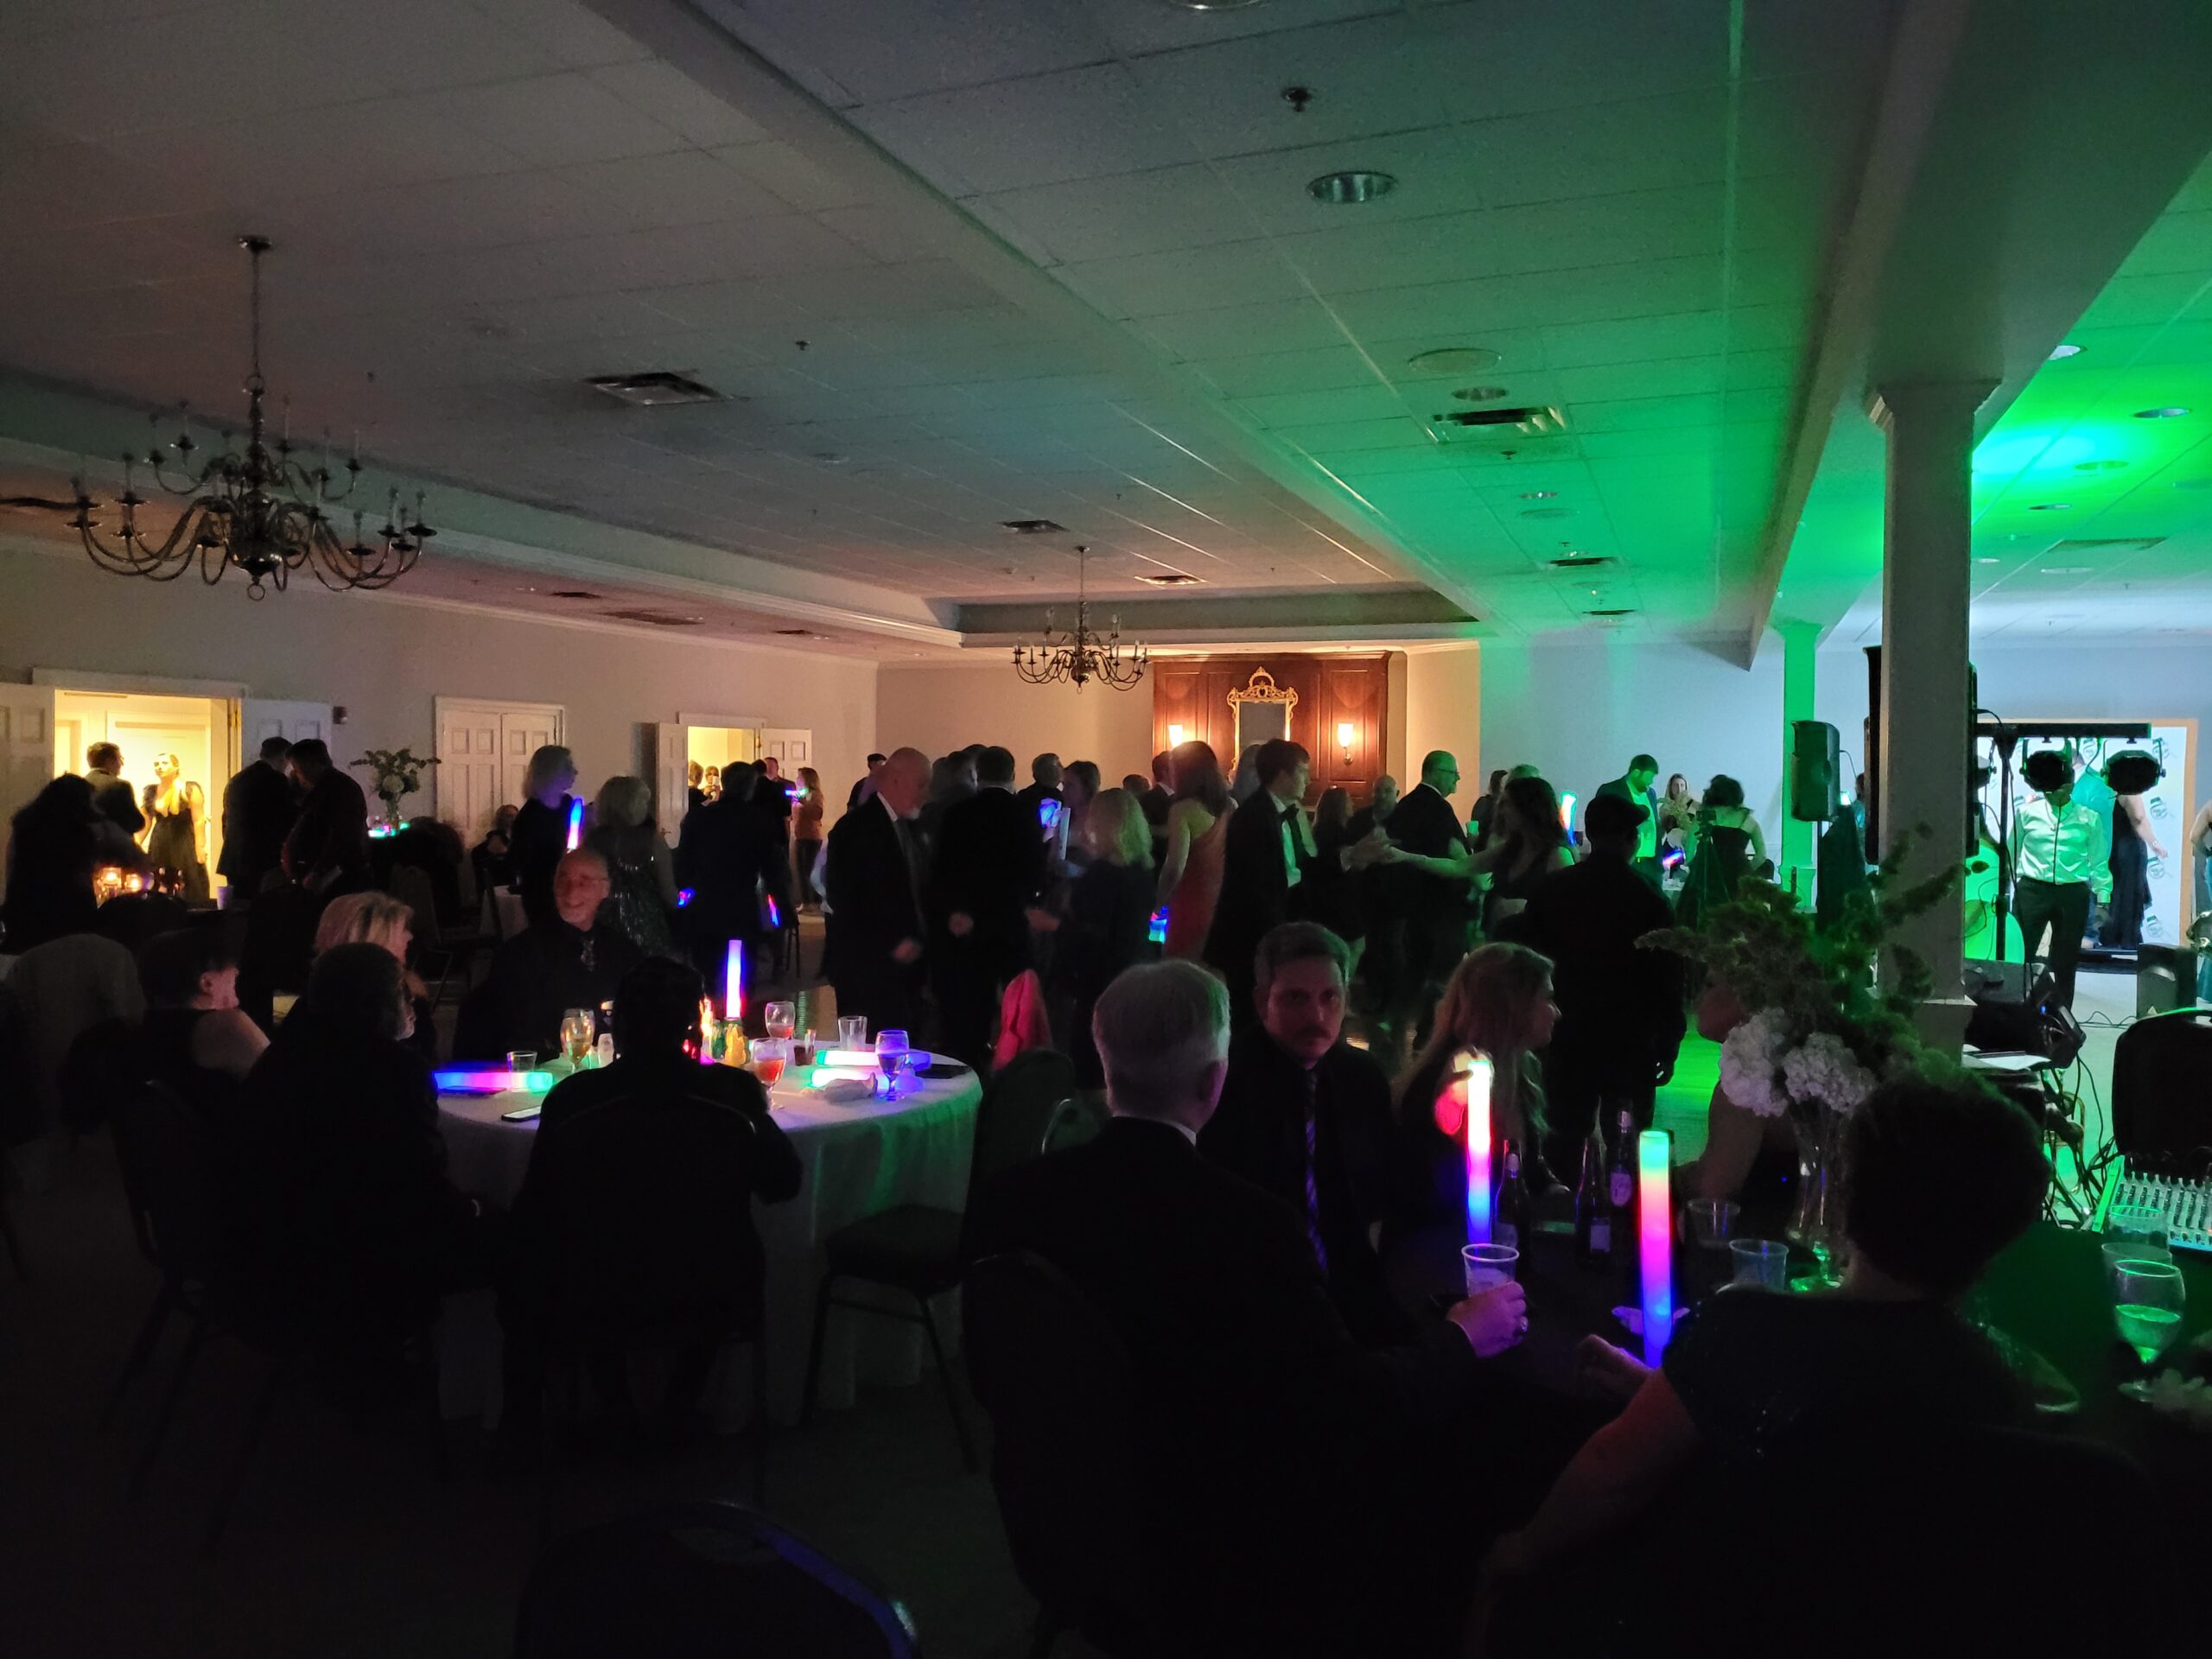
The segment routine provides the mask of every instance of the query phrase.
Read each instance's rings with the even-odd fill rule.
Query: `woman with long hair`
[[[1684,886],[1677,902],[1678,916],[1684,925],[1694,925],[1697,916],[1732,898],[1744,875],[1755,873],[1766,864],[1766,849],[1758,819],[1746,808],[1742,784],[1725,774],[1716,774],[1708,785],[1688,842],[1688,862]]]
[[[793,805],[791,831],[794,868],[800,905],[819,902],[819,895],[813,885],[813,874],[823,838],[824,812],[822,789],[817,768],[803,766],[797,769],[800,792]]]
[[[1524,906],[1537,884],[1554,870],[1571,865],[1575,860],[1557,797],[1548,783],[1537,777],[1513,777],[1507,780],[1497,800],[1488,845],[1471,861],[1471,869],[1489,878],[1484,905],[1484,931],[1487,934]]]
[[[1173,802],[1169,810],[1166,844],[1155,891],[1158,901],[1168,910],[1164,954],[1170,958],[1199,959],[1211,931],[1222,886],[1227,826],[1235,809],[1216,753],[1203,741],[1191,740],[1175,748],[1170,756]]]
[[[1552,1184],[1541,1162],[1541,1143],[1545,1127],[1538,1052],[1548,1044],[1559,1014],[1552,1000],[1552,963],[1542,955],[1519,944],[1492,943],[1478,946],[1455,968],[1436,1008],[1427,1043],[1394,1086],[1393,1096],[1400,1136],[1408,1149],[1408,1167],[1421,1173],[1414,1223],[1422,1229],[1465,1225],[1465,1172],[1461,1121],[1437,1103],[1453,1058],[1462,1050],[1480,1051],[1495,1068],[1491,1100],[1491,1133],[1499,1147],[1510,1140],[1522,1154],[1524,1178],[1535,1192]],[[1492,1169],[1503,1170],[1502,1155],[1493,1155]]]
[[[654,799],[652,785],[643,778],[624,775],[607,779],[594,804],[594,825],[586,843],[602,855],[608,868],[613,889],[601,907],[601,918],[620,931],[645,955],[684,960],[673,936],[677,893],[672,853],[652,817]]]
[[[545,745],[534,751],[524,778],[524,801],[520,804],[512,834],[512,857],[518,887],[528,921],[534,925],[552,921],[558,917],[552,893],[554,871],[567,848],[567,836],[578,772],[570,750],[559,745]]]
[[[1670,775],[1658,807],[1658,829],[1662,844],[1681,850],[1694,823],[1700,804],[1691,791],[1685,774],[1679,772]]]
[[[92,884],[99,834],[93,785],[80,775],[67,774],[54,779],[13,816],[7,843],[5,895],[0,912],[5,925],[0,944],[10,955],[19,955],[49,940],[92,929],[98,906]]]
[[[415,916],[411,906],[390,893],[372,890],[341,896],[327,905],[316,926],[313,953],[318,959],[340,945],[368,943],[380,947],[402,965],[403,982],[412,1018],[410,1032],[401,1039],[427,1060],[435,1061],[436,1037],[428,987],[408,963]]]
[[[142,806],[147,822],[142,845],[156,868],[159,885],[192,904],[209,901],[210,889],[204,853],[206,812],[205,794],[198,782],[181,781],[181,761],[175,753],[162,753],[154,758],[156,782],[144,786]]]
[[[1116,788],[1102,791],[1089,800],[1080,827],[1088,861],[1069,890],[1066,915],[1056,929],[1053,968],[1056,991],[1069,1011],[1066,1048],[1076,1062],[1078,1083],[1090,1089],[1103,1086],[1103,1074],[1090,1031],[1091,1015],[1101,992],[1123,970],[1147,958],[1148,924],[1154,906],[1154,884],[1150,865],[1151,834],[1139,798]]]
[[[1332,931],[1350,949],[1347,981],[1357,971],[1368,931],[1366,870],[1351,868],[1344,855],[1359,839],[1352,830],[1353,817],[1350,792],[1340,785],[1325,790],[1315,807],[1312,833],[1318,855],[1305,916]]]

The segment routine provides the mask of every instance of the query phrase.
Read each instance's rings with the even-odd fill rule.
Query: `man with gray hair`
[[[1484,1358],[1515,1345],[1527,1324],[1521,1287],[1512,1283],[1459,1303],[1406,1344],[1380,1351],[1357,1348],[1332,1305],[1303,1224],[1291,1206],[1199,1157],[1195,1147],[1219,1099],[1229,1056],[1229,995],[1219,979],[1189,961],[1166,961],[1127,970],[1100,996],[1092,1023],[1113,1116],[1095,1141],[1006,1173],[970,1200],[964,1246],[969,1259],[1031,1250],[1063,1273],[1117,1333],[1131,1360],[1137,1412],[1135,1485],[1166,1624],[1203,1651],[1202,1634],[1218,1634],[1211,1650],[1281,1653],[1377,1651],[1375,1621],[1390,1610],[1372,1574],[1406,1562],[1372,1530],[1378,1516],[1395,1514],[1374,1486],[1406,1478],[1419,1446],[1448,1438],[1469,1414]]]

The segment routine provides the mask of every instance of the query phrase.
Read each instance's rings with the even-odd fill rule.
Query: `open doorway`
[[[119,775],[149,822],[138,839],[158,864],[184,879],[187,898],[211,896],[221,850],[220,805],[226,783],[235,767],[232,699],[217,696],[55,687],[54,776],[86,772],[93,747],[111,743],[121,752]]]
[[[704,785],[711,798],[718,791],[720,776],[726,768],[738,765],[748,765],[759,756],[759,728],[753,728],[689,726],[686,730],[687,760],[703,768]]]

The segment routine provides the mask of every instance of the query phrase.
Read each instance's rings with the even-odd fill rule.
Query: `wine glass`
[[[790,1045],[787,1039],[766,1039],[753,1046],[751,1054],[754,1073],[765,1090],[772,1094],[785,1071],[790,1053]]]
[[[594,1036],[594,1024],[593,1015],[588,1010],[579,1007],[566,1010],[562,1018],[559,1032],[562,1052],[572,1065],[580,1065],[593,1046]]]
[[[880,1081],[880,1090],[887,1098],[896,1098],[899,1077],[906,1064],[909,1049],[908,1033],[902,1029],[887,1029],[880,1033],[875,1042],[876,1065]]]
[[[771,1001],[765,1005],[763,1016],[766,1033],[771,1039],[789,1039],[794,1033],[796,1023],[796,1003],[790,1001]]]
[[[2173,1262],[2144,1259],[2126,1259],[2110,1263],[2109,1281],[2116,1330],[2145,1367],[2152,1365],[2177,1338],[2187,1294],[2180,1268]]]

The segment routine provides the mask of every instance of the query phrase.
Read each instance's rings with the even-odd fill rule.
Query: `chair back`
[[[1143,1649],[1132,1637],[1150,1625],[1141,1508],[1133,1471],[1139,1466],[1133,1372],[1127,1353],[1106,1319],[1058,1270],[1033,1253],[1022,1251],[983,1259],[970,1267],[963,1281],[963,1340],[972,1384],[993,1425],[992,1478],[1005,1531],[1020,1578],[1052,1620],[1092,1631],[1116,1649]]]
[[[168,1277],[203,1283],[221,1276],[230,1262],[223,1208],[216,1185],[215,1148],[211,1133],[178,1095],[161,1083],[145,1083],[118,1102],[111,1119],[121,1177],[142,1249]]]
[[[993,1074],[985,1084],[977,1116],[969,1186],[973,1193],[995,1174],[1039,1156],[1056,1112],[1077,1092],[1073,1061],[1053,1049],[1026,1050]]]
[[[595,1659],[618,1653],[675,1659],[743,1654],[806,1656],[808,1659],[914,1659],[919,1643],[906,1611],[766,1516],[733,1502],[696,1501],[677,1503],[567,1535],[542,1551],[526,1581],[517,1624],[514,1659]]]
[[[441,926],[431,880],[427,872],[414,864],[396,864],[391,873],[389,889],[392,896],[408,906],[413,913],[412,932],[416,939],[433,944],[440,938]]]
[[[2115,1146],[2136,1166],[2196,1177],[2202,1177],[2212,1164],[2212,1096],[2204,1081],[2212,1076],[2212,1008],[2190,1008],[2138,1019],[2120,1035],[2114,1047],[2112,1076],[2112,1128]]]

